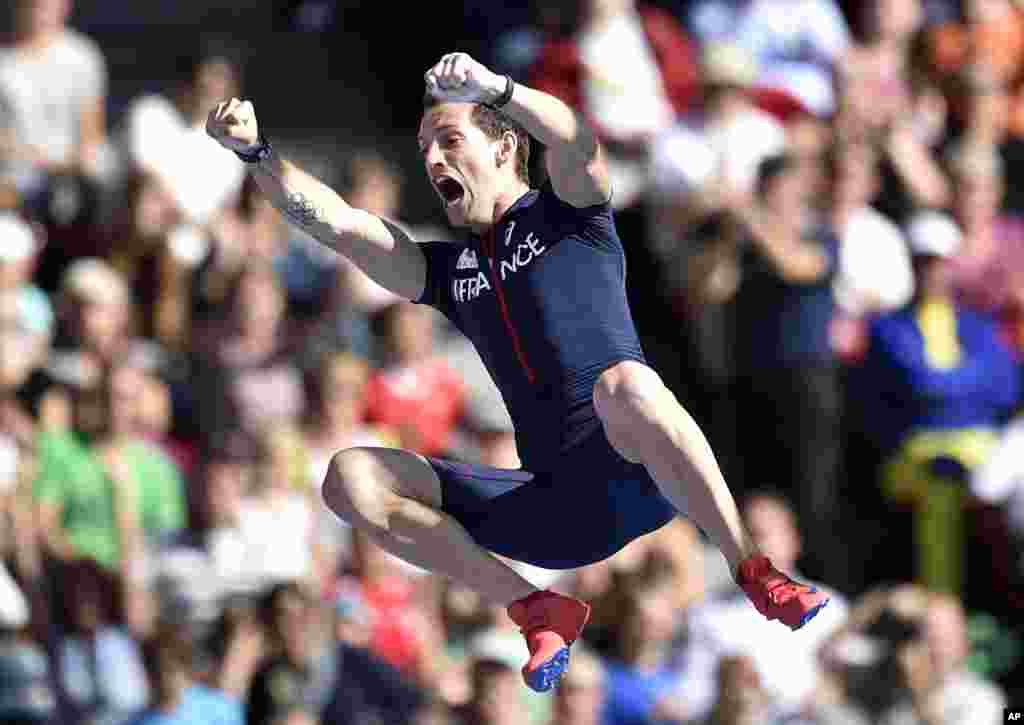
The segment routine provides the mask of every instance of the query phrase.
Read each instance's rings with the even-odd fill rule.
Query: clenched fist
[[[243,153],[251,150],[259,144],[259,136],[257,122],[252,102],[233,99],[220,103],[209,114],[206,125],[206,130],[209,135],[227,149]]]
[[[424,77],[427,91],[434,97],[444,101],[482,103],[491,103],[500,97],[505,90],[507,81],[505,77],[494,73],[465,53],[458,52],[444,55],[440,61],[427,71]]]

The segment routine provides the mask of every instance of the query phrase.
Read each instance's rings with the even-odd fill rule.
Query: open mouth
[[[435,185],[446,206],[450,206],[456,203],[462,199],[465,193],[463,186],[457,181],[450,177],[444,176],[436,180]]]

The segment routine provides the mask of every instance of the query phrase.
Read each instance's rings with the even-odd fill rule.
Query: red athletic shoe
[[[548,591],[538,591],[509,605],[507,610],[510,617],[520,628],[526,640],[531,657],[522,670],[524,681],[532,689],[541,693],[557,685],[568,665],[570,647],[580,635],[589,618],[591,607],[578,599]]]
[[[778,620],[794,631],[801,628],[817,614],[828,602],[829,598],[814,587],[797,583],[776,569],[767,557],[760,555],[753,555],[744,560],[739,567],[738,582],[757,610],[769,620]]]

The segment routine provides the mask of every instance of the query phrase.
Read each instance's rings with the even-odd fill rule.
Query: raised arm
[[[416,243],[394,223],[348,205],[336,192],[292,163],[280,157],[260,136],[252,103],[233,99],[219,105],[209,114],[206,132],[229,150],[254,157],[248,167],[259,187],[277,209],[293,224],[350,260],[379,285],[404,298],[414,300],[420,297],[426,285],[426,264],[424,256]]]
[[[579,114],[559,99],[546,93],[512,82],[511,78],[496,74],[464,53],[452,53],[444,57],[424,75],[429,92],[450,101],[478,102],[498,106],[547,148],[546,164],[554,191],[563,200],[577,208],[607,202],[611,197],[611,188],[603,149],[592,130]]]

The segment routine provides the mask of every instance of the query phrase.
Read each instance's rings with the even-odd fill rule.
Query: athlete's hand
[[[250,150],[258,144],[259,139],[258,126],[252,102],[233,99],[220,103],[209,113],[206,125],[206,132],[228,150],[245,152]]]
[[[505,90],[506,82],[505,77],[494,73],[465,53],[455,52],[444,56],[431,68],[424,75],[427,92],[442,101],[487,103],[497,100]]]

